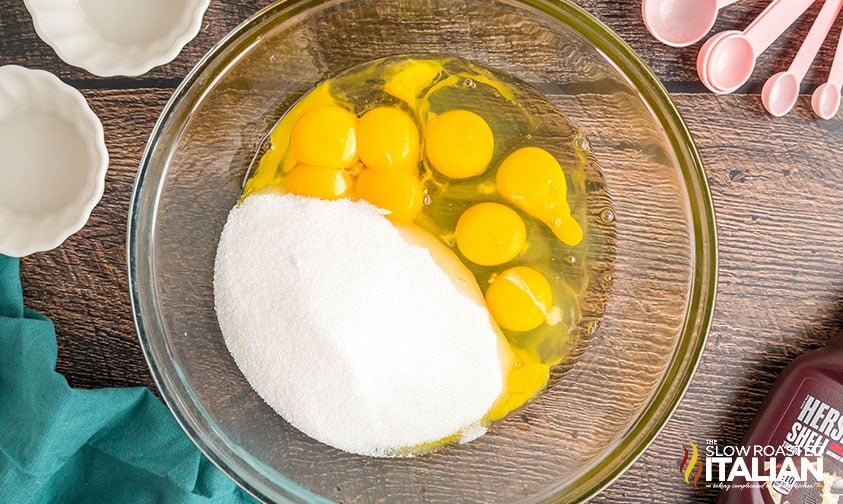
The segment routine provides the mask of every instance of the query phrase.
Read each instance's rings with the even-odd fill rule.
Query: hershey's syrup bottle
[[[727,483],[733,487],[722,490],[716,504],[843,504],[843,329],[823,347],[799,356],[785,368],[764,401],[742,442],[743,446],[752,448],[758,446],[770,452],[780,447],[794,454],[794,448],[799,448],[816,470],[816,459],[822,457],[822,480],[818,481],[811,473],[807,475],[806,481],[800,481],[787,474],[783,474],[772,481],[750,482],[740,477]],[[756,457],[761,472],[769,475],[770,457],[763,454],[757,457],[750,456],[744,457],[749,467]],[[802,456],[792,456],[796,468],[800,469]],[[779,470],[784,459],[781,450],[776,458]]]

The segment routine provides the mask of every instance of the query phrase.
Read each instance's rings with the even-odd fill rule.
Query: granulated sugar
[[[220,240],[215,267],[215,300],[219,322],[228,348],[250,384],[265,401],[295,427],[315,439],[348,452],[378,456],[397,455],[405,449],[460,433],[467,440],[483,433],[479,422],[502,391],[502,373],[498,350],[499,336],[472,275],[447,248],[419,229],[400,232],[370,204],[346,200],[326,201],[289,195],[253,195],[231,211]]]

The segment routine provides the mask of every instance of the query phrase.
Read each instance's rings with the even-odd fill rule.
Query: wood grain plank
[[[596,503],[710,503],[716,493],[686,485],[676,470],[682,444],[713,439],[725,444],[738,442],[779,371],[798,354],[821,345],[833,328],[843,324],[843,190],[843,120],[816,121],[810,111],[809,96],[803,96],[790,116],[774,119],[764,113],[757,95],[766,76],[786,68],[821,1],[759,60],[757,71],[741,95],[718,97],[703,91],[697,82],[693,64],[700,44],[684,49],[667,48],[653,40],[643,28],[638,1],[583,0],[578,3],[616,30],[644,59],[671,90],[684,92],[673,95],[698,144],[707,170],[717,210],[721,256],[719,294],[713,327],[699,371],[674,417],[636,464],[596,499]],[[125,272],[125,225],[131,188],[145,141],[172,89],[213,43],[269,0],[212,1],[201,33],[175,61],[138,78],[100,79],[63,63],[37,38],[22,1],[0,0],[0,63],[49,69],[81,89],[104,124],[111,161],[104,197],[85,228],[56,250],[23,259],[22,274],[27,305],[51,317],[56,322],[59,344],[58,370],[66,375],[71,385],[85,387],[142,385],[153,386],[134,333]],[[747,24],[767,3],[763,0],[743,0],[723,11],[714,31]],[[803,88],[809,90],[825,78],[843,18],[836,24]]]
[[[843,223],[836,216],[843,212],[843,160],[832,144],[843,140],[841,132],[825,138],[822,124],[810,119],[810,112],[803,108],[777,121],[760,121],[749,111],[757,96],[731,96],[714,100],[704,95],[676,95],[676,100],[698,143],[708,173],[717,211],[721,255],[717,305],[712,329],[700,367],[682,403],[665,429],[634,467],[593,501],[599,503],[630,502],[675,503],[680,502],[713,503],[717,492],[686,485],[677,472],[683,444],[711,439],[727,445],[739,442],[758,407],[783,367],[799,354],[822,345],[835,327],[843,327]]]
[[[172,85],[178,83],[208,50],[221,38],[248,17],[272,1],[266,0],[212,1],[204,17],[202,27],[197,37],[189,43],[173,62],[153,69],[143,76],[131,78],[124,77],[108,78],[95,76],[79,68],[71,66],[59,59],[55,52],[37,36],[32,23],[32,19],[23,2],[14,0],[1,0],[0,5],[0,31],[4,36],[0,41],[0,64],[13,64],[50,70],[62,79],[80,87],[105,88],[119,87],[126,88],[155,85]]]
[[[820,126],[808,119],[806,110],[774,123],[759,122],[747,111],[756,97],[736,96],[713,99],[705,95],[676,95],[676,99],[697,140],[708,171],[718,213],[722,255],[718,305],[713,328],[702,365],[679,411],[639,462],[594,502],[709,502],[712,494],[687,488],[681,480],[672,477],[680,444],[705,439],[737,442],[781,367],[801,352],[819,345],[834,325],[840,323],[843,304],[843,223],[837,218],[843,211],[842,162],[838,152],[823,141]],[[152,385],[134,333],[126,289],[125,258],[125,218],[133,179],[144,142],[170,90],[124,91],[82,90],[104,123],[111,159],[106,195],[86,227],[57,250],[25,258],[22,267],[27,304],[55,319],[60,345],[58,368],[75,386]],[[741,131],[739,141],[746,149],[734,148],[739,138],[726,132]],[[830,140],[843,141],[842,132]],[[125,111],[130,108],[136,112],[127,118]]]
[[[647,62],[670,89],[680,91],[704,91],[703,85],[699,84],[696,72],[696,59],[700,48],[707,38],[687,48],[671,48],[656,41],[646,30],[641,17],[641,1],[588,0],[577,2],[618,33]],[[813,5],[758,58],[756,68],[749,83],[739,91],[759,94],[765,80],[775,73],[786,69],[798,50],[812,22],[824,3],[820,0]],[[750,24],[761,11],[770,3],[766,0],[744,0],[721,10],[716,22],[709,35],[725,30],[735,29],[742,30]],[[842,16],[835,23],[814,63],[805,78],[803,92],[811,93],[816,86],[825,81],[830,67],[843,22]]]
[[[100,90],[82,89],[92,108],[102,121],[110,159],[103,198],[94,210],[87,225],[58,248],[51,251],[30,256],[22,261],[22,282],[27,306],[49,316],[56,325],[59,347],[58,370],[64,374],[72,386],[88,387],[137,385],[154,386],[143,358],[134,329],[128,295],[126,264],[126,224],[129,201],[141,154],[157,117],[170,94],[171,90]]]
[[[34,30],[31,19],[22,2],[3,0],[0,4],[0,33],[15,35],[3,37],[0,47],[3,63],[50,69],[63,79],[90,87],[133,87],[140,84],[145,87],[177,83],[213,44],[250,15],[272,2],[268,0],[211,1],[199,36],[189,43],[176,60],[171,63],[154,69],[142,77],[113,79],[96,77],[61,61],[52,49],[40,40]],[[669,88],[679,91],[705,92],[696,75],[695,64],[697,53],[702,42],[686,48],[671,48],[660,43],[650,36],[643,25],[639,1],[591,0],[577,0],[576,3],[612,28],[646,61]],[[756,72],[742,92],[758,93],[767,77],[786,68],[798,49],[811,22],[821,7],[823,1],[818,1],[758,59]],[[769,3],[765,0],[744,0],[722,10],[711,33],[729,29],[744,29]],[[809,93],[826,79],[843,22],[842,16],[835,24],[818,57],[805,79],[803,88]]]

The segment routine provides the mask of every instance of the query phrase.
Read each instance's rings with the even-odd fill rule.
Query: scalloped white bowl
[[[210,0],[23,0],[32,17],[34,26],[40,38],[53,48],[60,58],[67,63],[84,69],[97,76],[112,76],[119,75],[134,76],[143,74],[155,67],[172,61],[187,43],[197,35]]]
[[[0,253],[18,257],[54,248],[85,225],[92,210],[102,197],[108,160],[102,124],[79,92],[46,71],[29,69],[14,65],[0,66]]]

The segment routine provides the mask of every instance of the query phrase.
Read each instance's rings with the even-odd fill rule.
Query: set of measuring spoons
[[[731,93],[747,82],[754,69],[757,58],[763,52],[817,0],[773,0],[757,18],[743,31],[729,30],[715,34],[703,44],[697,58],[697,69],[700,80],[709,89],[718,94]],[[657,40],[674,47],[685,47],[702,40],[714,25],[719,10],[738,0],[642,0],[642,13],[646,27]],[[762,91],[762,101],[767,111],[775,116],[783,116],[790,111],[798,99],[801,83],[843,7],[843,0],[826,0],[802,45],[787,70],[774,75],[767,80]],[[829,120],[836,115],[840,106],[843,83],[843,33],[841,33],[828,79],[813,92],[811,103],[816,116]]]

